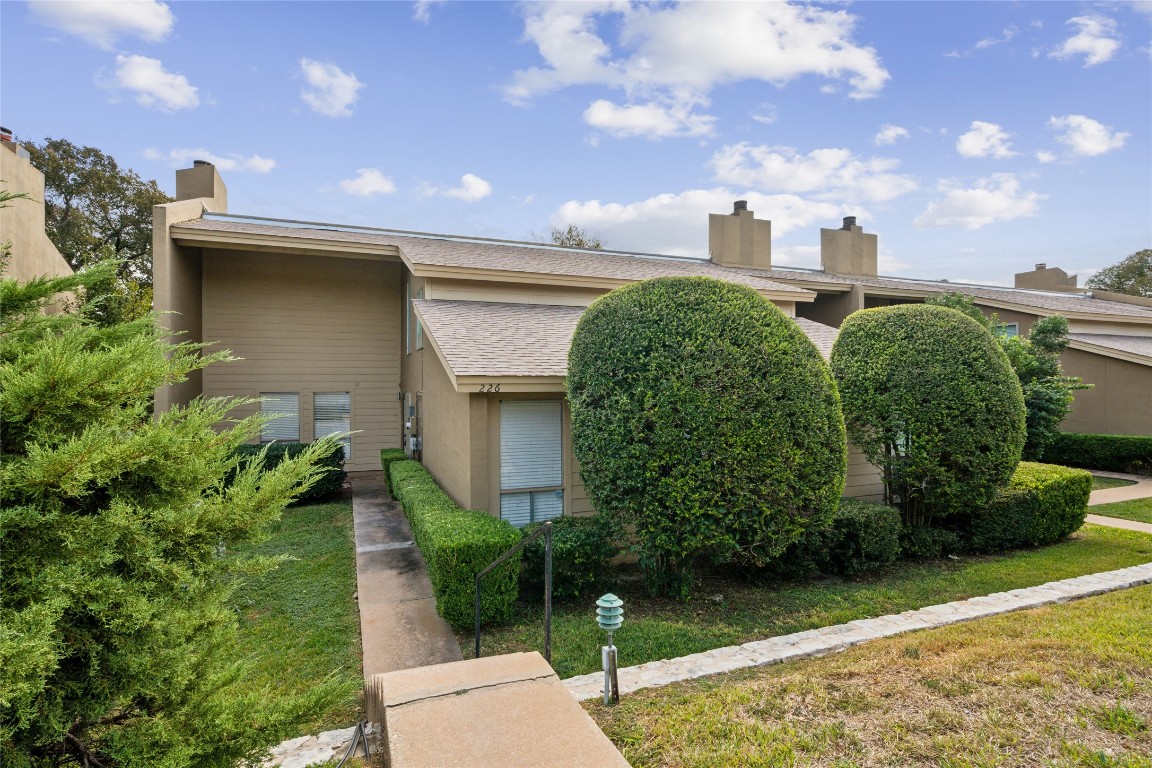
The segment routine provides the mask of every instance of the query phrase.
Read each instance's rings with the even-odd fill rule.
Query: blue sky
[[[175,168],[214,159],[226,181],[233,213],[523,239],[574,222],[601,236],[608,247],[705,256],[708,212],[727,213],[737,198],[774,224],[774,263],[818,267],[819,230],[851,214],[880,238],[882,274],[1006,283],[1038,261],[1086,275],[1152,243],[1152,2],[687,3],[683,4],[432,2],[20,2],[0,1],[0,120],[20,137],[60,137],[98,147],[172,192]]]

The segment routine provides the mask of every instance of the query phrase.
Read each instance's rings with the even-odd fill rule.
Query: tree
[[[1021,384],[1027,413],[1027,438],[1022,457],[1029,461],[1041,461],[1045,450],[1055,440],[1060,424],[1071,411],[1075,391],[1090,388],[1077,377],[1063,376],[1059,357],[1069,344],[1067,319],[1058,315],[1038,319],[1031,327],[1028,337],[1011,336],[998,332],[999,323],[996,315],[986,316],[966,294],[944,293],[927,299],[926,304],[953,308],[974,319],[994,334],[1006,354]]]
[[[599,237],[588,233],[585,229],[570,223],[565,230],[552,226],[550,237],[550,242],[555,245],[566,247],[593,250],[603,250],[603,243]],[[544,242],[543,238],[533,233],[532,238],[540,242]]]
[[[571,344],[567,384],[573,447],[590,501],[620,532],[629,532],[653,592],[684,595],[691,581],[693,561],[700,556],[758,566],[769,562],[810,528],[823,527],[831,519],[843,489],[847,449],[837,393],[826,362],[796,324],[753,289],[708,278],[660,278],[619,288],[595,301],[580,319]]]
[[[144,181],[134,171],[121,167],[114,158],[93,147],[75,145],[64,139],[47,138],[40,144],[26,143],[32,162],[45,176],[45,214],[47,235],[73,269],[78,271],[111,257],[120,262],[116,274],[90,290],[107,297],[105,312],[108,322],[138,317],[150,308],[152,277],[152,207],[172,200],[152,181]]]
[[[200,400],[151,418],[151,393],[226,355],[202,355],[201,345],[172,343],[150,317],[103,327],[81,311],[48,315],[41,311],[59,292],[80,292],[117,271],[113,262],[73,276],[20,283],[0,278],[0,409],[4,414],[0,444],[5,459],[0,475],[0,538],[3,542],[3,592],[0,607],[0,763],[7,768],[80,765],[93,768],[229,766],[254,758],[290,733],[300,718],[340,694],[329,684],[295,699],[244,687],[244,663],[230,658],[238,621],[230,596],[243,577],[275,567],[275,559],[241,559],[230,551],[238,543],[257,539],[290,499],[316,482],[316,462],[338,445],[329,439],[265,472],[235,455],[236,446],[259,433],[261,418],[247,418],[220,432],[213,429],[239,401],[227,399]],[[236,477],[227,488],[221,480],[233,470]]]
[[[848,436],[883,473],[888,501],[901,509],[906,527],[929,528],[939,521],[954,522],[987,505],[1000,487],[1007,483],[1020,459],[1026,436],[1024,397],[1007,355],[987,328],[957,310],[931,305],[901,305],[859,311],[845,319],[832,351],[832,367],[840,390]]]
[[[1086,282],[1086,287],[1152,299],[1152,249],[1143,249],[1130,255],[1120,262],[1097,273]]]

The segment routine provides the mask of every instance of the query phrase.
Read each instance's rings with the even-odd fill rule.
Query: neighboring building
[[[706,275],[750,286],[793,318],[826,356],[836,335],[832,313],[816,305],[856,289],[832,274],[771,270],[770,225],[739,204],[733,214],[710,216],[711,261],[657,255],[571,249],[537,244],[227,215],[226,190],[214,167],[201,163],[177,174],[177,202],[156,207],[154,222],[154,288],[157,309],[175,311],[162,320],[192,341],[208,341],[241,359],[215,366],[157,395],[157,410],[199,395],[264,397],[264,405],[238,409],[238,417],[263,408],[288,415],[269,426],[263,439],[308,439],[351,428],[348,470],[378,469],[378,450],[403,445],[420,458],[458,504],[502,515],[517,524],[561,514],[591,514],[571,447],[564,384],[570,338],[581,313],[594,299],[616,287],[658,276]],[[874,498],[884,492],[876,470],[851,449],[846,494]],[[856,270],[867,270],[868,252],[852,255],[858,240],[844,242]],[[1152,310],[1142,319],[1152,331]]]
[[[56,277],[70,275],[74,272],[49,239],[45,231],[45,182],[43,174],[31,164],[28,152],[16,143],[7,129],[0,129],[0,181],[5,192],[12,194],[26,194],[26,198],[10,200],[0,211],[0,241],[11,246],[10,262],[4,272],[5,277],[23,282],[38,277]]]

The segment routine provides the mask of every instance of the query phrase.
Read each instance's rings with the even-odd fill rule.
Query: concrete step
[[[365,701],[368,719],[382,724],[381,748],[387,768],[439,768],[446,766],[518,768],[626,768],[629,764],[576,701],[540,654],[533,652],[478,658],[375,675],[369,679]]]

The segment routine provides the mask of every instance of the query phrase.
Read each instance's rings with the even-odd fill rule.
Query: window
[[[422,325],[413,308],[413,299],[424,299],[424,287],[417,290],[413,297],[411,281],[406,282],[405,348],[406,354],[410,354],[414,349],[419,350],[423,348],[423,340]]]
[[[415,318],[415,349],[420,350],[424,348],[423,339],[422,323],[418,317]],[[416,293],[416,299],[424,299],[424,289],[422,286]]]
[[[263,425],[261,429],[261,442],[266,443],[275,441],[288,442],[295,442],[300,440],[299,417],[299,393],[261,393],[261,414],[277,416]]]
[[[521,527],[529,523],[559,517],[563,512],[562,430],[561,400],[544,401],[501,401],[500,410],[500,516],[515,526]]]
[[[1019,329],[1018,323],[1008,323],[1006,324],[1000,324],[995,326],[995,331],[996,335],[1008,337],[1018,337]]]
[[[324,393],[318,392],[313,395],[314,431],[314,439],[319,439],[332,434],[347,433],[351,430],[351,419],[350,392],[338,392]],[[351,461],[351,436],[346,434],[339,440],[344,447],[345,462]]]

